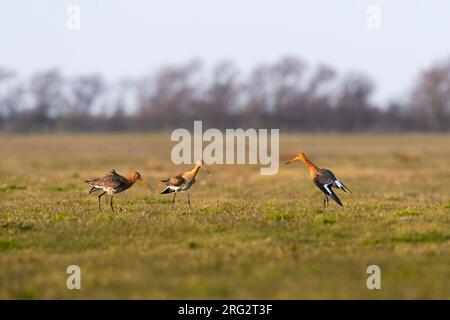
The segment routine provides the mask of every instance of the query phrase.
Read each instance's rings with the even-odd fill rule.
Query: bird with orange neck
[[[329,201],[329,198],[333,199],[337,204],[343,207],[341,200],[337,196],[332,189],[334,187],[340,189],[346,193],[351,192],[330,170],[323,168],[319,168],[303,153],[295,155],[291,160],[285,162],[286,165],[292,162],[297,161],[302,161],[306,165],[309,170],[311,178],[316,186],[324,193],[325,197],[323,203],[324,207],[326,207]]]
[[[132,186],[138,181],[144,185],[147,189],[153,192],[156,190],[143,180],[139,172],[133,171],[128,178],[118,174],[114,169],[112,171],[103,177],[84,181],[92,186],[89,192],[89,194],[99,190],[105,191],[98,196],[99,210],[101,210],[101,197],[106,193],[110,195],[110,205],[113,212],[115,211],[113,205],[113,196],[116,194],[128,189]]]
[[[191,206],[189,192],[190,187],[195,183],[198,172],[202,168],[209,174],[210,174],[205,165],[204,160],[197,162],[194,168],[190,171],[185,172],[177,175],[171,178],[163,179],[162,178],[161,182],[165,182],[167,186],[160,194],[167,194],[174,193],[172,204],[172,209],[175,203],[175,199],[177,192],[186,192],[188,203],[190,208]]]

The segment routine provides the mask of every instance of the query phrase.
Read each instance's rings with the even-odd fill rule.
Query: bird
[[[324,193],[325,197],[323,201],[324,207],[328,206],[329,198],[333,199],[339,206],[344,207],[341,201],[335,193],[332,188],[334,187],[339,189],[347,193],[351,193],[350,189],[345,186],[343,182],[336,178],[336,176],[330,170],[323,168],[319,168],[314,164],[311,161],[304,153],[299,153],[290,160],[284,163],[287,165],[292,162],[297,161],[301,161],[305,163],[309,170],[311,178],[316,186]]]
[[[187,199],[190,208],[191,206],[189,192],[190,187],[195,183],[198,172],[201,167],[209,174],[211,173],[207,169],[203,160],[197,162],[194,168],[190,171],[185,172],[177,175],[173,177],[160,180],[165,183],[166,183],[167,187],[160,194],[167,194],[174,193],[172,203],[172,207],[174,209],[175,199],[177,192],[187,192]]]
[[[113,205],[113,196],[117,193],[119,193],[130,188],[137,181],[141,182],[147,189],[153,192],[156,190],[142,179],[140,172],[133,171],[128,178],[125,177],[119,174],[113,169],[108,174],[103,177],[84,181],[93,187],[89,190],[89,194],[90,194],[99,190],[105,191],[99,195],[98,198],[99,212],[101,209],[101,203],[100,201],[102,196],[107,193],[111,196],[110,201],[110,205],[113,212],[115,212]]]

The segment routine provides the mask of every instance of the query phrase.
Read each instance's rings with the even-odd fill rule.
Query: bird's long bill
[[[142,179],[138,180],[149,190],[153,192],[155,192],[155,189],[146,182],[146,181]]]
[[[206,167],[204,166],[202,166],[203,168],[207,173],[207,174],[211,174],[210,173]]]
[[[297,158],[295,157],[290,160],[285,162],[285,165],[290,164],[292,162],[297,160]]]

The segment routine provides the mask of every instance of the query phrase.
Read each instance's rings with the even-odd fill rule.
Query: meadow
[[[95,299],[102,298],[185,299],[189,298],[232,299],[407,299],[450,299],[450,135],[320,135],[298,134],[281,136],[280,158],[287,161],[294,153],[305,152],[320,166],[331,169],[353,192],[350,196],[338,192],[344,204],[342,208],[331,202],[328,208],[322,208],[322,194],[311,182],[305,166],[299,162],[281,167],[277,175],[261,176],[257,165],[210,165],[211,176],[201,171],[191,191],[192,209],[187,206],[185,193],[178,195],[175,209],[171,210],[171,197],[151,193],[139,184],[115,197],[116,213],[112,213],[104,199],[101,213],[97,207],[97,194],[89,195],[84,179],[101,176],[113,168],[125,176],[135,169],[159,191],[165,186],[158,180],[191,169],[189,165],[172,165],[170,158],[171,143],[169,134],[147,135],[80,135],[0,136],[0,299]],[[81,267],[81,290],[67,290],[66,285],[66,267],[73,264]],[[373,263],[381,268],[381,290],[368,290],[366,268]]]

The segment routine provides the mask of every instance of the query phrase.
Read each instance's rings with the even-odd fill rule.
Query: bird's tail
[[[161,182],[168,182],[169,180],[169,178],[165,179],[161,179]]]
[[[168,186],[160,193],[163,194],[167,194],[172,193],[175,191],[171,189],[170,186]]]
[[[338,188],[342,190],[346,193],[352,193],[350,189],[346,186],[339,180],[335,180],[334,185]]]
[[[98,190],[100,190],[94,186],[89,190],[89,194],[90,194]]]
[[[345,185],[341,182],[342,186],[343,186],[343,190],[347,193],[347,192],[352,193],[352,191]]]
[[[336,202],[336,203],[342,207],[343,207],[343,205],[341,201],[331,188],[330,189],[330,193],[327,195],[332,199]]]

